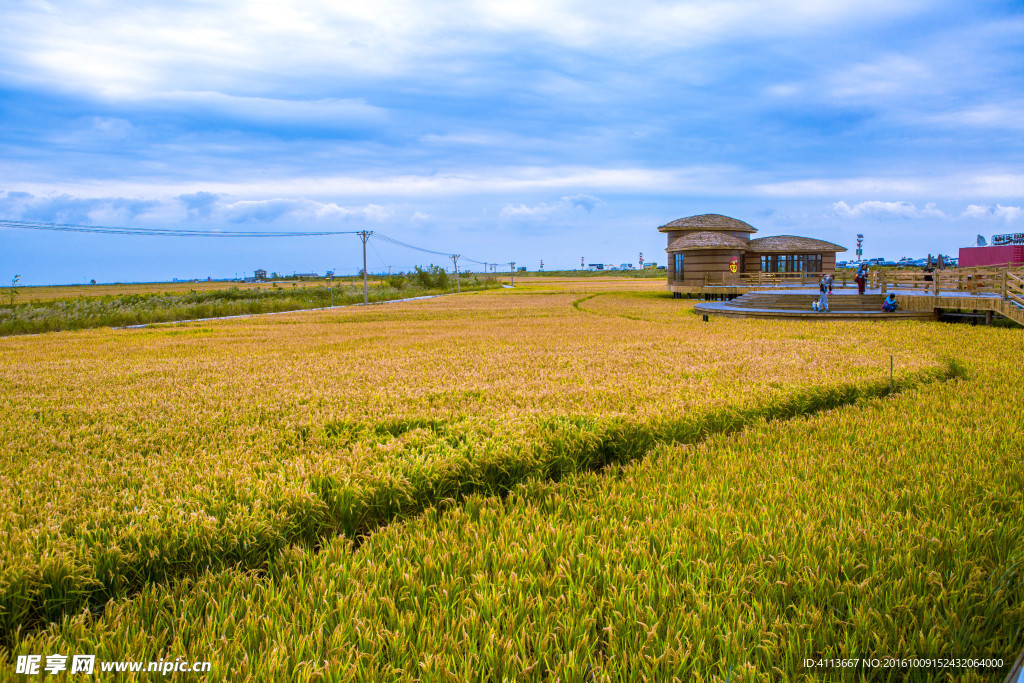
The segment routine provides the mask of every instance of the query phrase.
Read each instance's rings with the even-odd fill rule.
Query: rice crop
[[[770,550],[786,551],[785,569],[816,565],[828,543],[792,537],[793,524],[814,512],[852,538],[897,495],[876,466],[854,473],[858,461],[885,456],[906,465],[883,430],[912,431],[932,405],[977,404],[967,418],[985,425],[1018,394],[984,375],[959,379],[1012,340],[1012,331],[950,331],[937,325],[744,322],[705,325],[680,302],[652,294],[602,294],[590,299],[557,290],[489,293],[363,309],[133,331],[96,330],[0,341],[2,467],[0,521],[10,532],[0,564],[0,599],[7,654],[75,646],[121,658],[209,654],[222,677],[335,679],[515,677],[617,679],[640,672],[726,678],[714,662],[750,665],[764,675],[766,661],[791,674],[798,630],[781,630],[754,660],[749,639],[780,619],[803,618],[819,639],[809,652],[844,651],[825,631],[838,623],[822,605],[824,588],[795,584],[807,593],[794,614],[745,562]],[[903,488],[929,485],[937,502],[918,513],[944,533],[981,533],[979,566],[1008,569],[1014,560],[1010,534],[992,535],[992,522],[1020,511],[1020,469],[973,516],[976,526],[955,525],[956,487],[934,488],[946,480],[982,487],[1005,465],[981,447],[959,460],[949,454],[951,429],[930,451],[954,478],[924,477],[922,466],[898,480]],[[735,598],[760,595],[766,622],[754,620],[741,604],[697,633],[693,621],[661,614],[714,603],[717,590]],[[1012,575],[1003,595],[1015,598],[997,609],[956,573],[949,595],[986,605],[982,616],[1020,624],[1018,585]],[[796,453],[806,481],[815,461],[828,472],[846,467],[851,494],[837,485],[787,498],[796,478]],[[884,589],[864,613],[911,598],[926,606],[931,583],[915,581]],[[663,548],[685,559],[667,583],[654,583]],[[677,532],[682,519],[718,521],[719,537]],[[990,625],[985,653],[1010,646],[1016,637]],[[628,619],[612,641],[613,608],[648,625],[644,637]],[[899,358],[895,399],[872,398],[888,393],[888,353]],[[619,603],[592,583],[620,580]],[[953,349],[971,349],[973,362],[942,360]],[[723,540],[743,528],[743,553]],[[827,434],[828,455],[813,448],[818,433]],[[636,519],[631,526],[615,522],[619,508]],[[949,631],[939,631],[935,644],[950,645]],[[701,575],[697,556],[716,570]],[[852,436],[832,424],[858,425]],[[903,535],[885,547],[903,551]]]

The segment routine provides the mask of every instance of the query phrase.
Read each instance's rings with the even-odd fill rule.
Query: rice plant
[[[1019,373],[1006,349],[1021,347],[1016,332],[900,322],[889,327],[848,323],[807,324],[751,321],[704,325],[680,303],[654,293],[603,293],[574,306],[574,294],[556,283],[542,288],[292,316],[187,324],[174,329],[98,330],[0,340],[1,522],[8,533],[0,550],[0,663],[22,653],[82,650],[112,659],[209,658],[220,678],[338,680],[501,678],[771,680],[800,678],[805,657],[899,654],[1009,655],[1024,644],[1019,523],[1024,508],[1019,435],[1003,426],[1020,398]],[[888,354],[899,358],[895,396],[888,398]]]

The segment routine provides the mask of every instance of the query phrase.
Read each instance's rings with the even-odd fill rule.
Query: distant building
[[[742,221],[718,214],[704,214],[680,219],[659,227],[659,231],[667,234],[668,274],[668,288],[673,291],[691,291],[687,288],[703,286],[709,274],[714,284],[739,283],[743,274],[758,273],[815,274],[835,271],[836,253],[846,251],[845,247],[822,240],[788,235],[750,239],[757,229]]]
[[[958,262],[959,267],[1012,266],[1024,265],[1024,233],[993,235],[992,245],[960,248]],[[984,244],[984,240],[979,236],[978,244]]]
[[[267,271],[262,269],[257,269],[254,273],[254,279],[258,281],[262,281],[267,279]]]
[[[589,270],[604,270],[605,268],[604,264],[602,263],[598,264],[596,263],[592,263],[587,266]]]

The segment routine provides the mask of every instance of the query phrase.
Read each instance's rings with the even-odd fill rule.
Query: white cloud
[[[863,177],[859,178],[830,178],[826,179],[814,178],[756,185],[753,189],[759,194],[775,197],[796,197],[879,194],[892,194],[917,195],[927,192],[929,185],[925,179],[899,179]]]
[[[772,97],[783,98],[791,98],[803,93],[803,89],[800,85],[792,83],[780,83],[767,86],[764,90],[765,94]]]
[[[234,180],[204,182],[198,187],[196,181],[180,182],[172,180],[86,180],[69,183],[7,182],[8,189],[40,193],[58,191],[65,186],[69,192],[81,195],[105,196],[112,193],[124,196],[158,196],[173,197],[202,191],[236,197],[296,197],[319,198],[344,196],[365,197],[422,196],[430,197],[550,191],[584,192],[589,191],[608,191],[650,194],[683,193],[719,195],[738,191],[734,181],[728,179],[736,170],[725,166],[701,166],[667,169],[654,169],[638,167],[610,167],[569,166],[555,167],[515,166],[438,174],[366,176],[282,176],[266,179],[250,170],[234,172]]]
[[[1019,206],[1005,206],[998,204],[992,206],[972,205],[967,207],[961,216],[966,218],[1003,220],[1007,224],[1019,220],[1024,214],[1024,209]]]
[[[35,195],[29,192],[0,191],[0,214],[27,220],[78,223],[97,225],[117,225],[144,222],[161,224],[189,219],[228,223],[269,222],[291,220],[306,222],[347,220],[352,219],[381,223],[393,218],[395,211],[390,207],[372,203],[360,206],[342,206],[332,202],[323,202],[302,198],[277,198],[261,200],[238,199],[230,200],[225,195],[204,191],[164,199],[120,197],[85,197],[66,194]]]
[[[36,194],[19,191],[0,191],[0,215],[33,221],[65,223],[86,223],[96,225],[117,225],[139,219],[151,219],[164,214],[162,202],[149,198],[130,198],[111,196],[83,197],[64,193]]]
[[[562,197],[558,202],[552,204],[542,203],[529,207],[521,203],[518,207],[510,204],[504,206],[501,211],[501,217],[505,219],[542,219],[556,214],[561,215],[568,214],[578,210],[588,213],[605,203],[598,198],[584,193],[575,195]]]
[[[980,170],[975,172],[963,171],[947,175],[925,175],[914,177],[864,177],[842,178],[813,178],[754,185],[749,191],[763,196],[785,198],[814,197],[900,195],[908,197],[938,197],[972,199],[983,197],[1000,198],[1024,196],[1024,173],[990,172]]]
[[[960,128],[966,127],[973,128],[1005,129],[1012,130],[1024,130],[1024,100],[1004,103],[988,103],[953,111],[945,112],[923,117],[923,120],[939,125]]]
[[[900,54],[890,54],[874,61],[845,67],[831,76],[828,90],[831,96],[844,99],[873,100],[919,92],[933,80],[933,74],[926,63]]]
[[[1024,210],[1021,206],[988,205],[970,204],[958,215],[949,214],[938,209],[935,203],[927,203],[922,209],[908,201],[864,201],[851,205],[844,201],[837,201],[830,206],[832,214],[841,218],[861,219],[876,218],[895,218],[914,219],[925,218],[946,220],[965,219],[981,219],[1001,221],[1011,223],[1024,217]]]
[[[214,217],[222,217],[229,222],[270,222],[285,218],[309,221],[358,218],[375,222],[381,222],[393,216],[393,211],[389,208],[374,204],[353,208],[340,206],[335,203],[324,203],[306,199],[291,199],[277,198],[266,200],[242,200],[222,204],[213,210]]]
[[[243,97],[214,92],[163,92],[150,95],[143,102],[163,106],[169,104],[206,114],[217,114],[241,120],[262,123],[288,123],[298,125],[318,124],[323,125],[345,125],[357,121],[382,121],[386,116],[386,111],[368,104],[361,98],[344,99],[330,98],[311,100],[293,100],[256,97]]]
[[[947,219],[948,217],[945,213],[937,209],[935,203],[928,203],[922,208],[918,208],[915,204],[905,201],[890,202],[882,201],[866,201],[858,203],[851,207],[844,201],[838,201],[832,205],[832,210],[835,215],[845,218],[859,218],[869,216],[873,217],[932,218]]]
[[[459,57],[472,54],[493,54],[522,38],[621,58],[670,52],[758,36],[806,35],[824,27],[874,21],[917,11],[927,1],[837,0],[830,2],[779,0],[737,0],[715,3],[693,0],[683,2],[595,3],[582,0],[459,0],[437,3],[402,0],[365,2],[238,0],[137,4],[65,0],[57,13],[39,5],[8,8],[0,32],[0,52],[13,67],[10,76],[113,97],[140,97],[152,92],[211,91],[255,94],[261,82],[285,74],[299,74],[314,81],[329,79],[339,73],[377,75],[443,70],[453,74],[460,70]]]

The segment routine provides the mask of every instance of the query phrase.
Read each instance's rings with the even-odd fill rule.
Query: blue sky
[[[1020,2],[849,1],[599,2],[548,0],[437,2],[409,1],[262,0],[146,2],[7,0],[0,24],[0,218],[100,225],[265,230],[372,230],[424,247],[484,260],[568,268],[587,262],[665,261],[665,240],[655,227],[688,214],[721,213],[748,221],[763,235],[797,234],[828,239],[854,249],[856,232],[865,233],[865,256],[895,257],[955,252],[982,234],[1024,232],[1024,16]],[[254,270],[355,272],[362,264],[358,237],[229,240],[54,234],[0,229],[0,283],[19,273],[27,284],[230,276]],[[406,269],[432,258],[371,240],[370,270]]]

